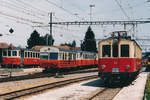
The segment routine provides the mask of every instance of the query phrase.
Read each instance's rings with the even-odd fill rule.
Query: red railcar
[[[102,41],[99,42],[98,47],[99,47],[98,54],[98,60],[99,76],[103,78],[106,83],[117,82],[125,81],[136,76],[141,68],[142,67],[141,60],[142,54],[141,56],[141,51],[142,51],[140,47],[137,43],[137,42],[133,40],[128,36],[126,31],[115,31],[117,32],[113,32],[111,37]]]
[[[39,51],[31,50],[27,49],[23,49],[14,47],[12,48],[6,48],[1,50],[1,60],[2,58],[1,63],[2,67],[26,67],[33,66],[31,67],[35,66],[39,66],[40,60],[39,55]]]
[[[69,49],[65,49],[53,47],[45,47],[40,50],[40,67],[45,68],[45,70],[62,69],[71,69],[76,68],[80,66],[80,67],[82,66],[86,67],[87,66],[96,66],[98,64],[97,57],[97,53],[85,52],[81,51],[77,51]]]

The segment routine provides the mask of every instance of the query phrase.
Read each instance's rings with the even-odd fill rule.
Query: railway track
[[[7,93],[3,94],[0,94],[0,98],[2,98],[0,100],[10,100],[24,96],[30,95],[33,94],[44,91],[45,90],[46,90],[54,88],[62,87],[66,85],[68,85],[72,83],[83,81],[92,79],[97,78],[99,77],[96,75],[91,75],[93,76],[89,76],[77,78],[63,81],[55,82],[54,83],[46,84],[30,88],[20,90]]]
[[[121,89],[122,88],[102,88],[104,89],[100,89],[98,90],[89,97],[85,100],[111,100],[118,94]],[[109,94],[109,95],[108,96],[108,94]]]
[[[31,74],[27,75],[16,76],[4,78],[0,78],[0,82],[2,83],[3,82],[18,81],[31,79],[42,78],[47,77],[51,77],[55,76],[55,74],[49,73],[44,73],[40,72],[40,73]],[[96,69],[86,69],[82,70],[74,71],[66,72],[62,73],[65,75],[71,74],[84,73],[95,72],[99,71]]]

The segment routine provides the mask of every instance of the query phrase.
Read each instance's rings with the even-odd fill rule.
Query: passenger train
[[[132,37],[128,36],[126,31],[116,31],[111,33],[111,37],[108,38],[99,42],[98,45],[98,62],[99,76],[103,79],[106,84],[110,84],[118,82],[124,82],[129,80],[130,79],[134,78],[138,73],[142,66],[141,61],[142,54],[142,50],[136,41],[130,38]]]
[[[2,67],[26,67],[24,68],[33,67],[40,67],[45,69],[45,71],[47,71],[53,69],[62,69],[75,68],[83,66],[85,67],[87,66],[89,67],[98,65],[97,54],[98,53],[89,52],[78,50],[71,49],[59,48],[56,46],[44,46],[39,50],[29,49],[25,49],[13,47],[6,48],[0,49],[0,59],[1,63],[0,63]]]
[[[78,50],[73,50],[69,49],[71,50],[61,48],[51,47],[45,47],[40,50],[40,64],[41,62],[40,66],[46,70],[57,69],[55,70],[60,69],[67,69],[81,67],[88,67],[97,66],[98,64],[97,57],[97,53],[91,52],[82,51]]]
[[[0,63],[2,67],[35,67],[39,65],[40,63],[40,56],[39,58],[40,52],[36,50],[27,49],[23,49],[14,47],[12,48],[5,48],[1,49],[1,53],[0,60],[1,58],[1,63]]]

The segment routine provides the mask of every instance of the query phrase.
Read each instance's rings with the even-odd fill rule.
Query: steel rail
[[[45,90],[51,89],[54,88],[62,87],[66,85],[68,85],[72,83],[83,81],[97,78],[99,77],[97,75],[93,75],[91,76],[81,77],[79,78],[71,79],[57,82],[46,84],[30,88],[20,90],[11,92],[10,93],[0,94],[0,98],[3,100],[10,100],[24,96],[30,95],[33,94],[44,91]]]

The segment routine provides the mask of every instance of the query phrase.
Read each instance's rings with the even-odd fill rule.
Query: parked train
[[[118,83],[127,81],[129,79],[135,78],[135,77],[138,73],[142,66],[141,61],[142,54],[142,50],[135,40],[131,39],[131,37],[127,35],[127,32],[125,31],[114,31],[116,32],[112,32],[111,37],[108,38],[99,42],[98,45],[98,60],[99,76],[102,77],[102,78],[106,84]]]
[[[2,67],[12,67],[10,68],[15,67],[37,67],[40,63],[40,56],[39,58],[40,53],[39,51],[30,49],[24,49],[13,47],[11,48],[5,48],[1,49],[0,58],[1,63],[0,63]]]
[[[144,54],[143,52],[142,58],[142,62],[143,66],[145,66],[147,71],[150,71],[150,52],[145,52]]]
[[[46,70],[57,69],[55,70],[60,69],[64,70],[67,69],[72,69],[80,67],[89,67],[96,66],[98,65],[97,54],[98,53],[90,52],[89,52],[77,50],[66,49],[53,47],[45,47],[40,50],[40,59],[41,63],[40,66]]]
[[[60,69],[75,68],[83,66],[85,67],[88,66],[93,66],[98,65],[97,54],[98,53],[88,52],[87,52],[79,50],[68,49],[60,48],[52,46],[43,46],[40,50],[28,49],[15,48],[15,47],[10,48],[6,48],[0,49],[0,56],[1,66],[6,67],[27,67],[25,68],[32,67],[39,67],[44,68],[47,72],[47,70],[56,69]]]

